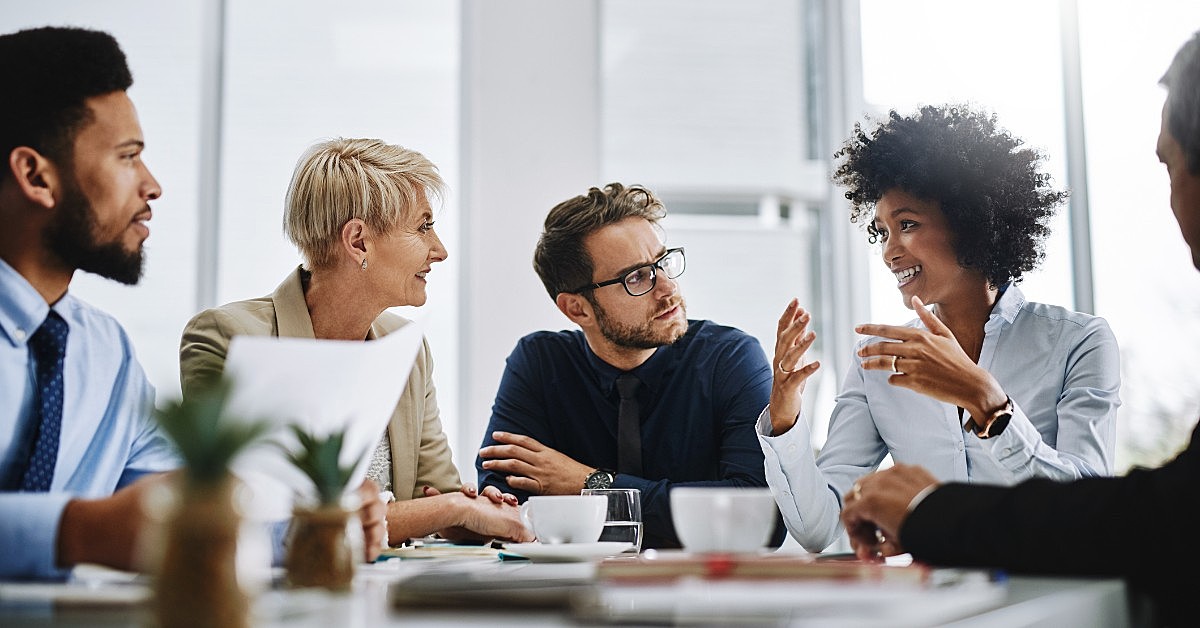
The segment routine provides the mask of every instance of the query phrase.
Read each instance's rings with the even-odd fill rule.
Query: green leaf
[[[334,505],[338,504],[353,472],[353,465],[343,467],[338,464],[343,445],[345,434],[345,430],[334,432],[323,438],[314,436],[295,424],[289,427],[297,438],[300,445],[298,451],[287,451],[287,458],[312,481],[317,491],[319,502],[322,506]]]
[[[233,385],[228,379],[222,379],[184,400],[172,400],[154,414],[166,434],[175,444],[184,464],[185,475],[191,483],[205,485],[218,483],[227,475],[230,464],[239,453],[267,432],[270,424],[265,421],[244,422],[226,415],[224,411]]]

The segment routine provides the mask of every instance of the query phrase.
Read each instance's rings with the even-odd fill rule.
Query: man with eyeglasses
[[[683,248],[666,248],[658,222],[666,214],[663,204],[646,188],[613,183],[559,204],[550,211],[534,255],[534,267],[558,309],[580,330],[533,333],[520,340],[508,359],[477,463],[480,487],[495,486],[524,500],[531,495],[577,494],[584,488],[639,488],[643,502],[643,548],[679,547],[669,509],[669,489],[679,486],[765,487],[763,456],[752,428],[758,413],[769,398],[772,374],[760,344],[744,332],[703,320],[688,320],[677,280],[687,266]],[[774,543],[782,542],[783,527],[777,526]]]

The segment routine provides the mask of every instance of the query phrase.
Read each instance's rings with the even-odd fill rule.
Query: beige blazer
[[[180,370],[182,391],[185,397],[194,393],[202,383],[221,375],[231,337],[239,335],[315,338],[304,297],[299,268],[290,274],[270,296],[232,303],[201,312],[191,319],[183,332],[180,349]],[[403,393],[390,420],[389,429],[392,463],[393,492],[399,500],[421,497],[423,486],[432,486],[443,492],[458,491],[462,481],[453,463],[448,440],[442,429],[432,376],[433,364],[427,342],[423,342]],[[384,311],[372,324],[367,339],[382,337],[410,322],[406,319]]]

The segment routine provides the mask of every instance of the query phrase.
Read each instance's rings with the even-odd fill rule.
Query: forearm
[[[136,531],[140,526],[130,526],[126,514],[117,509],[124,507],[110,499],[74,499],[67,503],[62,514],[57,542],[58,567],[69,568],[82,563],[94,563],[124,570],[134,569],[134,551],[136,540]]]
[[[764,433],[770,426],[765,410],[757,425],[759,442],[764,456],[766,478],[785,523],[792,536],[808,551],[820,552],[830,545],[842,531],[839,518],[840,502],[817,465],[810,442],[808,422],[802,417],[798,420],[796,428],[782,436],[771,437]]]
[[[464,525],[466,517],[461,501],[462,495],[458,493],[447,493],[439,495],[389,503],[387,509],[388,540],[391,544],[396,545],[410,538],[418,538],[430,535],[445,529]]]

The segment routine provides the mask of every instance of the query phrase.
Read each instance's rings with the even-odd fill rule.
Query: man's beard
[[[611,320],[603,309],[597,302],[592,301],[593,307],[601,333],[605,339],[619,347],[634,349],[652,349],[671,344],[683,336],[686,332],[687,326],[678,331],[673,327],[658,332],[654,328],[654,319],[638,326],[616,323]],[[676,304],[686,320],[686,303],[680,296]]]
[[[73,179],[65,183],[63,198],[58,205],[58,212],[44,232],[45,243],[51,251],[70,267],[99,275],[129,285],[134,285],[140,280],[143,270],[144,254],[140,245],[135,251],[129,251],[124,248],[120,239],[106,243],[97,242],[98,223],[90,202]]]

